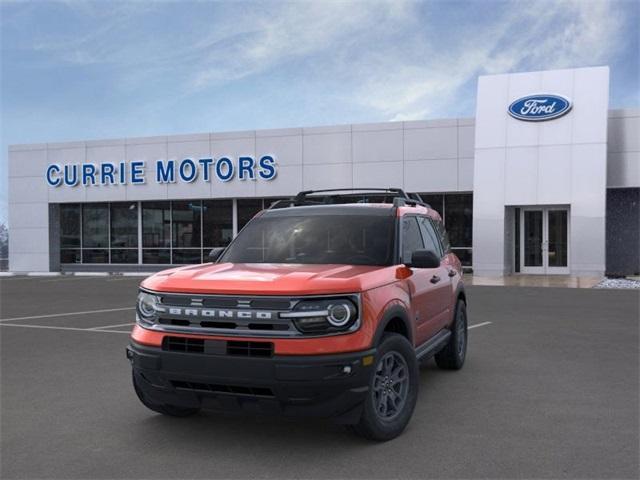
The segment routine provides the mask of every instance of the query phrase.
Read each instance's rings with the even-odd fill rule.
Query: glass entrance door
[[[530,207],[522,209],[520,217],[520,272],[532,274],[569,274],[569,267],[568,263],[569,255],[568,248],[569,224],[568,209],[560,207]]]
[[[544,243],[543,230],[543,210],[523,210],[521,230],[522,234],[522,242],[521,249],[522,255],[521,259],[522,263],[521,268],[521,272],[526,273],[544,273],[543,248]]]

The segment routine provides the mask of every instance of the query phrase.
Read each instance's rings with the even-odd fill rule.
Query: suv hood
[[[182,267],[156,273],[142,282],[141,287],[154,291],[182,293],[260,295],[304,295],[360,292],[396,281],[396,267],[337,265],[275,264],[242,264],[222,263]]]

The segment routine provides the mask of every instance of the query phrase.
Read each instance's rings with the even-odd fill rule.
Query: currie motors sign
[[[511,103],[508,108],[509,115],[517,119],[527,121],[543,121],[558,118],[564,115],[570,111],[572,107],[571,101],[567,98],[559,95],[551,94],[537,94],[520,98]]]
[[[66,186],[73,187],[77,185],[87,186],[94,185],[138,185],[145,184],[148,178],[159,184],[180,182],[187,183],[198,181],[210,182],[214,179],[221,182],[227,182],[236,178],[240,180],[255,180],[259,179],[269,181],[275,178],[277,173],[274,155],[265,155],[256,160],[250,156],[242,156],[235,159],[229,157],[193,159],[187,158],[180,161],[174,160],[158,160],[150,165],[143,161],[137,161],[113,163],[112,162],[69,164],[64,165],[56,164],[48,164],[46,171],[46,180],[49,186],[54,187]]]

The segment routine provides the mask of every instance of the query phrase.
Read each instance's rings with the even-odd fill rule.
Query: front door
[[[530,274],[569,274],[569,254],[568,250],[569,224],[568,209],[563,207],[527,207],[522,209],[520,217],[520,272]]]

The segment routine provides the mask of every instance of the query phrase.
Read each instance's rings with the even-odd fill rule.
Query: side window
[[[442,259],[443,253],[442,249],[438,236],[434,230],[432,225],[429,219],[422,217],[419,218],[420,227],[424,241],[425,245],[425,249],[433,251],[437,255]]]
[[[411,257],[413,252],[424,248],[422,237],[418,225],[416,217],[404,217],[402,225],[402,261],[403,263],[411,261]]]
[[[450,253],[450,249],[451,249],[449,237],[447,232],[442,221],[431,220],[432,224],[434,225],[436,230],[438,234],[445,253]]]

